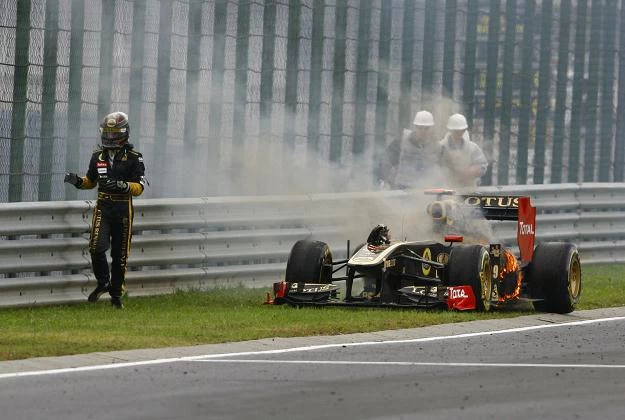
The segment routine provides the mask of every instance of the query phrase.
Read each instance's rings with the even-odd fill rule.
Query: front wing
[[[339,287],[333,284],[294,283],[280,282],[274,284],[274,300],[268,298],[266,303],[279,305],[286,304],[297,307],[306,306],[372,307],[407,308],[432,308],[437,307],[460,310],[474,310],[476,306],[476,299],[471,286],[407,286],[399,289],[400,300],[393,302],[387,302],[382,300],[379,295],[363,294],[345,299],[339,298]]]

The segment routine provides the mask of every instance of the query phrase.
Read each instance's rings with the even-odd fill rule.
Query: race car
[[[375,226],[366,241],[347,260],[333,261],[331,249],[325,242],[307,239],[297,241],[292,248],[288,259],[284,281],[273,284],[273,300],[268,292],[267,303],[300,306],[339,306],[413,308],[446,307],[450,309],[487,311],[521,301],[530,301],[536,310],[565,314],[574,310],[581,294],[581,265],[578,250],[573,243],[540,243],[535,247],[536,210],[526,196],[460,195],[451,190],[427,190],[438,197],[427,206],[433,232],[441,234],[443,241],[392,241],[388,227],[382,224]],[[493,242],[482,226],[496,220],[516,220],[518,253],[500,242]],[[356,278],[365,285],[360,293],[354,292]],[[345,282],[343,288],[339,287],[340,282]],[[336,276],[340,270],[344,275]]]

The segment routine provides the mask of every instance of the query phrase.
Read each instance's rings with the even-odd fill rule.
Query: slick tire
[[[532,303],[537,311],[563,314],[572,312],[579,300],[582,286],[581,279],[581,266],[579,254],[576,246],[570,243],[541,243],[535,249],[532,261],[528,269],[528,274],[530,285],[530,294],[533,299],[541,299]]]
[[[301,240],[296,242],[292,248],[287,262],[285,278],[285,282],[298,283],[302,282],[304,283],[327,284],[332,283],[332,255],[330,249],[326,243],[312,240]]]
[[[450,286],[467,285],[471,286],[476,299],[476,310],[481,311],[489,311],[491,307],[490,299],[491,299],[493,283],[492,280],[492,267],[488,251],[481,245],[463,245],[459,246],[454,246],[451,251],[448,263],[448,277]]]

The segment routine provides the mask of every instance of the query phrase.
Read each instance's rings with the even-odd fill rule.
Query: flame
[[[504,248],[503,253],[505,261],[501,268],[499,276],[501,282],[507,274],[516,272],[517,277],[517,281],[515,289],[512,293],[506,294],[499,296],[499,301],[501,302],[513,299],[517,299],[520,295],[522,279],[522,273],[519,269],[519,265],[517,260],[510,250]]]

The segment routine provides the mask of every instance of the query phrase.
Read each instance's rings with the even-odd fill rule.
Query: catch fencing
[[[144,154],[148,177],[154,186],[145,192],[147,198],[238,195],[263,195],[276,179],[289,178],[306,164],[318,168],[328,164],[353,168],[369,187],[375,184],[374,173],[364,170],[379,162],[386,145],[411,123],[417,110],[426,108],[434,112],[438,139],[444,134],[446,118],[456,111],[466,114],[473,139],[483,148],[491,164],[482,185],[531,184],[573,182],[623,182],[625,177],[625,0],[226,0],[2,0],[0,10],[0,202],[89,199],[90,193],[62,184],[65,171],[85,173],[90,154],[98,140],[98,125],[104,115],[114,110],[126,111],[130,118],[132,143]],[[281,185],[270,192],[282,195]],[[272,168],[259,174],[258,168]],[[249,185],[263,176],[258,185]]]
[[[178,290],[237,286],[262,287],[283,279],[286,262],[292,245],[299,239],[312,238],[329,243],[336,259],[348,256],[348,240],[352,252],[376,223],[387,223],[397,240],[408,233],[416,215],[422,214],[423,196],[403,191],[369,193],[247,197],[213,197],[189,199],[136,199],[133,244],[128,264],[127,285],[130,296],[162,294]],[[88,235],[94,201],[70,201],[63,202],[5,203],[0,206],[0,306],[20,306],[83,301],[96,284],[90,269]],[[480,188],[481,193],[528,194],[538,209],[537,241],[570,241],[578,244],[583,264],[625,262],[625,183],[590,183],[585,184],[535,185]],[[496,223],[496,236],[512,246],[516,239],[516,225],[512,222]],[[424,238],[407,237],[411,241]]]

